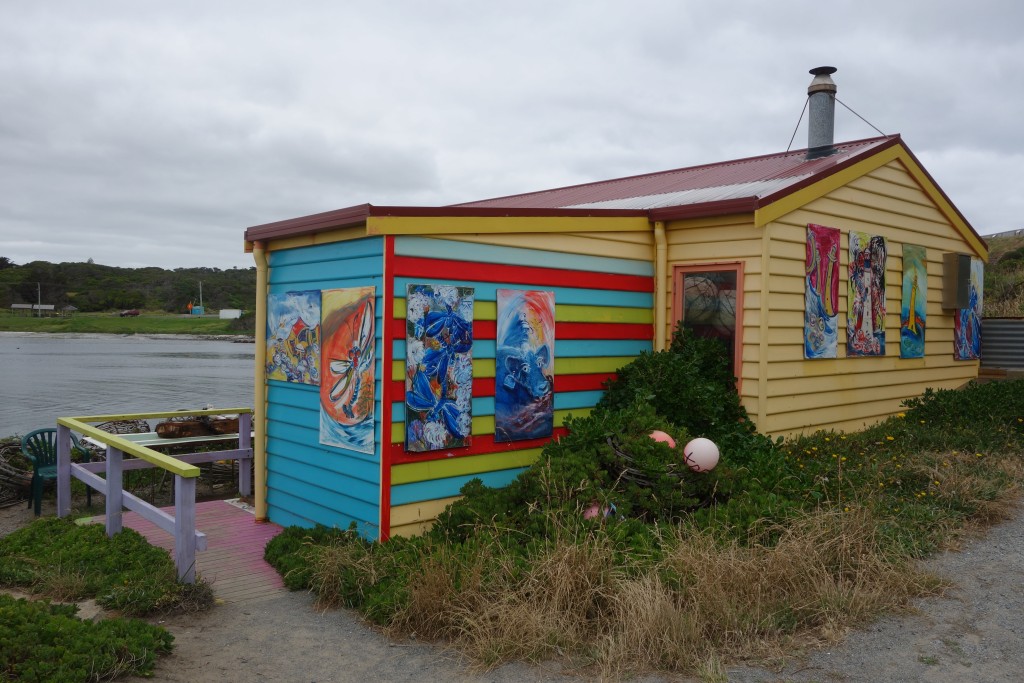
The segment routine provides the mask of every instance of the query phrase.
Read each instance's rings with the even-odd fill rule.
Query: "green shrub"
[[[76,617],[77,607],[15,598],[0,593],[0,680],[47,681],[58,683],[75,683],[106,680],[125,674],[151,675],[158,655],[170,653],[174,637],[164,629],[138,620],[108,619],[96,622],[84,621]]]
[[[178,582],[173,560],[165,550],[152,546],[137,532],[126,528],[109,539],[102,525],[79,525],[67,519],[49,517],[38,520],[0,539],[0,585],[25,586],[36,592],[63,600],[94,598],[103,606],[131,615],[143,615],[156,612],[193,611],[213,605],[212,592],[206,583],[185,584]]]

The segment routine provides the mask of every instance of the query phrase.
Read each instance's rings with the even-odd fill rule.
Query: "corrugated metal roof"
[[[548,190],[453,205],[461,207],[546,208],[564,208],[651,209],[675,206],[689,206],[708,202],[763,197],[802,183],[815,176],[825,175],[854,158],[871,153],[878,148],[898,140],[898,136],[886,136],[852,142],[837,144],[835,153],[826,157],[807,159],[805,150],[749,158]]]

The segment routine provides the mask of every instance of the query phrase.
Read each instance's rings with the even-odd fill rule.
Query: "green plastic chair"
[[[53,428],[46,428],[34,431],[23,437],[21,447],[23,453],[33,464],[33,475],[30,488],[30,496],[27,507],[34,507],[35,516],[40,516],[44,483],[49,480],[57,480],[57,430]],[[81,446],[76,436],[72,432],[72,455],[77,451],[82,462],[88,462],[90,457],[89,452]],[[87,505],[91,505],[91,487],[87,487]]]

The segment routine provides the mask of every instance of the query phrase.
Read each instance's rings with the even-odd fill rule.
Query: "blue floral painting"
[[[423,452],[469,445],[472,428],[472,390],[473,368],[472,356],[474,288],[447,285],[413,284],[407,286],[406,309],[406,451]]]
[[[555,314],[554,292],[498,289],[497,296],[495,410],[495,442],[504,442],[550,436],[553,431],[554,346]]]
[[[320,381],[321,290],[310,290],[271,294],[267,298],[266,357],[266,375],[268,379],[313,385],[319,385]]]

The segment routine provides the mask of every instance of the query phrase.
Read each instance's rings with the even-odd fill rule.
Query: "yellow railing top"
[[[246,413],[253,412],[248,408],[219,408],[215,409],[187,410],[167,412],[142,413],[119,415],[106,415],[63,417],[57,419],[58,424],[90,437],[130,455],[144,460],[171,473],[188,478],[197,478],[200,474],[199,468],[149,448],[135,444],[125,439],[87,424],[91,422],[153,418],[185,417],[189,416]]]

